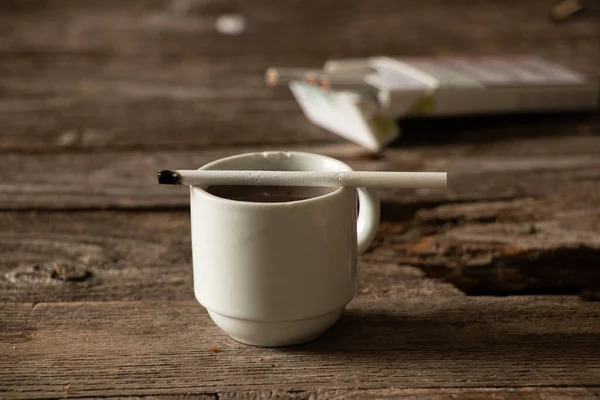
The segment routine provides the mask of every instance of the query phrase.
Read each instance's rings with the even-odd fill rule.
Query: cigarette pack
[[[373,57],[364,59],[328,60],[321,69],[270,69],[267,73],[267,84],[287,83],[309,121],[375,152],[379,151],[400,135],[397,120],[402,118],[509,113],[564,112],[596,109],[598,105],[598,83],[563,66],[532,56],[494,56],[454,57]]]

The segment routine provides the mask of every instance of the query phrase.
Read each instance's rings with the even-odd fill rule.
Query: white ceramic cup
[[[366,189],[341,188],[320,196],[296,201],[272,203],[237,201],[216,196],[206,191],[206,187],[191,186],[191,215],[194,286],[196,298],[208,311],[214,322],[235,340],[248,344],[267,347],[287,346],[308,341],[317,337],[337,321],[346,305],[353,299],[356,289],[357,252],[365,251],[372,241],[379,224],[380,208],[378,199]],[[315,154],[296,152],[264,152],[238,155],[211,162],[199,169],[212,170],[350,171],[349,166],[333,158]],[[360,204],[360,211],[357,218],[357,193]]]

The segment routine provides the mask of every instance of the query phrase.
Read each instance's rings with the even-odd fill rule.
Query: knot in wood
[[[65,262],[48,262],[44,263],[25,263],[18,265],[5,274],[6,278],[12,283],[19,286],[40,285],[50,286],[59,284],[59,282],[82,282],[90,278],[92,274],[86,267]]]
[[[84,267],[83,266],[64,263],[53,263],[52,267],[51,278],[57,280],[68,282],[81,282],[86,280],[91,277],[91,272]]]

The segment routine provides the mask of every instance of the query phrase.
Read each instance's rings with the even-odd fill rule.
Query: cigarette
[[[337,90],[363,91],[369,89],[376,90],[373,86],[366,82],[364,76],[350,75],[342,75],[334,76],[321,74],[318,78],[317,85],[325,90],[330,90],[328,89]]]
[[[326,72],[331,74],[348,73],[366,75],[375,72],[375,70],[370,64],[370,59],[366,58],[360,59],[332,59],[325,62],[323,68]]]
[[[445,188],[447,184],[447,172],[392,172],[358,171],[275,171],[252,170],[248,171],[239,170],[235,171],[215,170],[161,170],[158,174],[158,183],[162,184],[203,186],[216,185],[274,186],[342,187],[406,188]]]
[[[305,68],[295,68],[275,67],[267,68],[265,75],[265,82],[270,88],[282,84],[287,84],[293,81],[306,81],[310,77],[314,77],[321,73],[320,70]]]
[[[266,70],[265,79],[265,83],[271,87],[287,84],[293,81],[300,81],[313,86],[318,86],[324,89],[347,90],[361,90],[372,88],[365,80],[365,75],[359,72],[351,71],[352,70],[327,73],[321,70],[305,68],[290,68],[272,67]]]

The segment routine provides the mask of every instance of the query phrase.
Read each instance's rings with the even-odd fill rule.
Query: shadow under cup
[[[314,188],[317,192],[302,188],[287,188],[281,201],[251,201],[237,197],[235,190],[249,190],[251,195],[262,199],[265,188],[209,188],[191,186],[191,214],[194,287],[196,298],[208,311],[214,322],[234,339],[247,344],[269,347],[285,346],[305,342],[320,335],[338,320],[345,306],[355,296],[357,244],[357,190],[347,188]],[[346,164],[331,158],[314,154],[294,152],[265,152],[239,155],[219,160],[206,165],[200,169],[237,170],[330,171],[352,170]],[[291,198],[300,193],[300,199]]]

